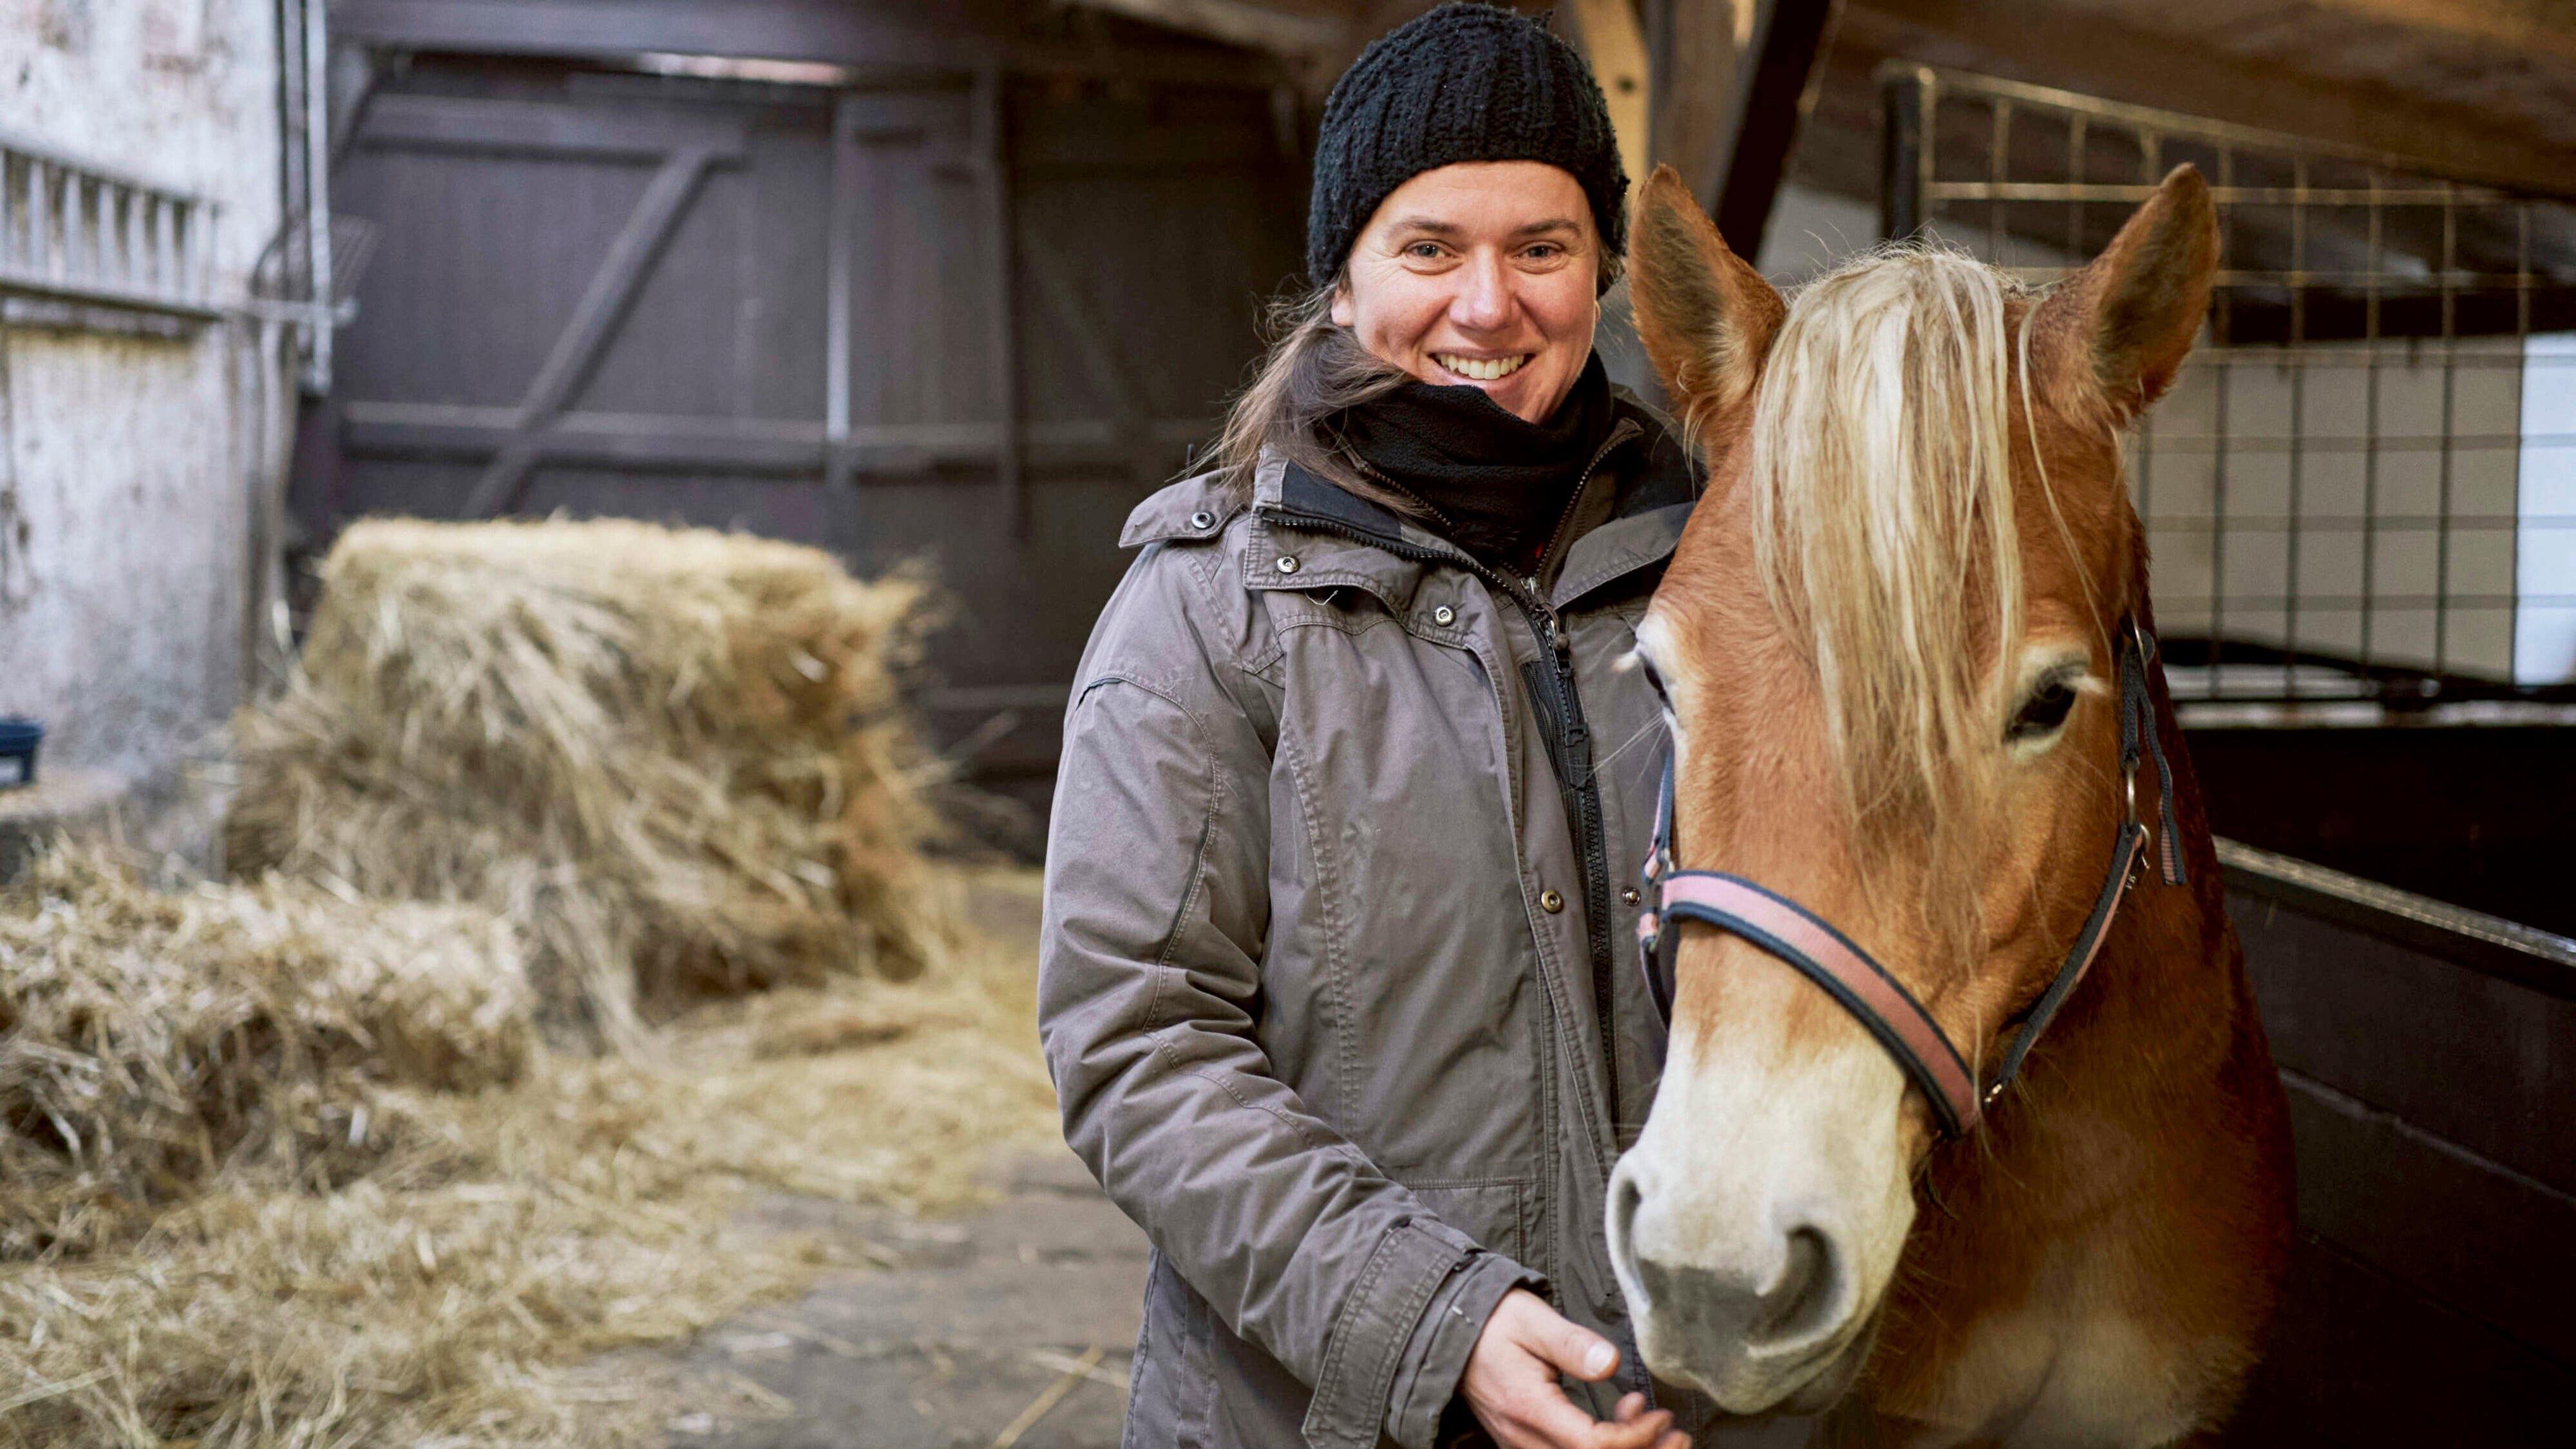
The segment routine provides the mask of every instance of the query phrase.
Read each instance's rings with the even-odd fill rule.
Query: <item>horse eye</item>
[[[2065,723],[2076,700],[2075,692],[2064,679],[2052,678],[2043,682],[2025,702],[2007,732],[2008,740],[2023,740],[2052,733]]]
[[[1640,655],[1639,662],[1646,681],[1658,700],[1662,708],[1669,713],[1673,711],[1672,703],[1663,680],[1652,662]]]

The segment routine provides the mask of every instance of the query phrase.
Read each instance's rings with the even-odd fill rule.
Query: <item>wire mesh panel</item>
[[[2223,231],[2222,267],[2195,363],[2129,441],[2129,477],[2153,553],[2157,609],[2177,697],[2269,701],[2350,698],[2395,705],[2496,698],[2576,700],[2576,204],[2461,184],[2376,154],[2033,86],[1924,67],[1892,66],[1882,72],[1886,127],[1881,206],[1887,236],[1934,236],[2044,286],[2093,256],[2171,168],[2189,161],[2211,181]]]

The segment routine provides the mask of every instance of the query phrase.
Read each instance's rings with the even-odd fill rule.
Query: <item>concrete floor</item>
[[[1125,1376],[1138,1327],[1147,1251],[1144,1236],[1107,1199],[1069,1153],[1009,1158],[994,1169],[1005,1199],[979,1214],[932,1222],[809,1200],[774,1199],[758,1213],[766,1226],[846,1236],[858,1255],[887,1264],[883,1271],[833,1274],[796,1302],[757,1311],[700,1336],[675,1354],[696,1381],[732,1384],[722,1407],[682,1413],[670,1421],[664,1443],[675,1449],[988,1449],[1044,1397],[1054,1400],[1014,1441],[1018,1449],[1109,1449],[1120,1441]],[[1102,1353],[1086,1373],[1072,1372],[1094,1347]]]

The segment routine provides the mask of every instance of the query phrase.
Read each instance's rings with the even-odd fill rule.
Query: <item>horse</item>
[[[2209,186],[2187,165],[2158,185],[2099,257],[2045,294],[1939,245],[1889,244],[1783,297],[1727,246],[1669,167],[1641,187],[1628,263],[1635,326],[1710,481],[1639,627],[1636,660],[1663,699],[1671,753],[1640,933],[1671,1032],[1659,1095],[1609,1183],[1609,1246],[1643,1359],[1660,1381],[1701,1390],[1730,1415],[1816,1414],[1823,1444],[2155,1445],[2215,1442],[2259,1359],[2290,1254],[2293,1202],[2285,1102],[2230,923],[2204,810],[2156,657],[2145,538],[2123,482],[2121,435],[2172,383],[2207,309],[2220,243]]]

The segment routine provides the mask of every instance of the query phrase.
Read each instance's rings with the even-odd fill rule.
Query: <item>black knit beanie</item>
[[[1315,161],[1306,255],[1309,277],[1319,287],[1334,283],[1359,233],[1389,194],[1418,173],[1461,162],[1529,160],[1555,165],[1574,176],[1587,196],[1608,260],[1624,249],[1626,177],[1602,93],[1582,58],[1544,25],[1488,3],[1450,3],[1419,16],[1370,44],[1336,83],[1324,109]]]

